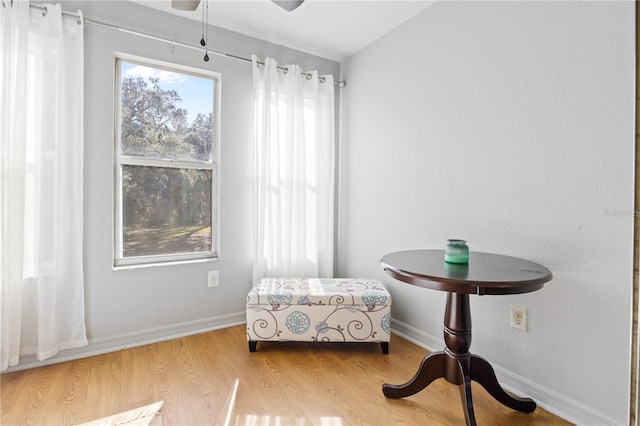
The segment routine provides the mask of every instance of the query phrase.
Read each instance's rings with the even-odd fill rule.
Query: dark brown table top
[[[513,257],[488,253],[470,251],[469,263],[464,265],[445,263],[444,258],[444,250],[427,250],[400,251],[388,254],[381,259],[381,265],[389,275],[401,281],[426,288],[450,292],[482,295],[487,294],[497,295],[526,293],[538,290],[553,278],[551,271],[542,265],[526,260]]]

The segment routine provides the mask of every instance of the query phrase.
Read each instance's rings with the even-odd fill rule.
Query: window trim
[[[114,59],[114,156],[113,164],[114,170],[113,207],[113,268],[146,267],[188,262],[210,261],[219,259],[220,224],[219,217],[219,196],[220,179],[219,175],[221,99],[221,73],[119,52],[115,52]],[[211,146],[211,161],[142,158],[137,156],[121,155],[121,116],[122,108],[121,61],[160,69],[201,78],[211,79],[213,83],[213,124]],[[158,255],[124,256],[123,230],[123,210],[122,167],[127,165],[200,170],[211,171],[211,250],[203,252],[162,254]]]

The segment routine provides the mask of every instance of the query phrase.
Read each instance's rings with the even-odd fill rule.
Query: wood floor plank
[[[88,372],[90,368],[89,364],[86,359],[80,359],[69,363],[69,373],[67,376],[67,381],[65,385],[66,389],[62,404],[65,414],[65,423],[71,423],[73,420],[82,416],[87,397],[86,398],[89,376]]]
[[[27,409],[25,410],[23,420],[25,424],[50,424],[50,420],[48,414],[54,406],[61,406],[64,398],[64,393],[58,391],[62,385],[64,386],[69,373],[69,363],[46,366],[41,373],[36,376],[34,375],[30,385],[31,397],[27,399]]]
[[[392,335],[389,355],[382,355],[379,345],[344,343],[259,342],[257,352],[248,352],[245,325],[25,371],[0,375],[1,425],[70,425],[89,421],[159,401],[164,401],[162,412],[165,425],[386,425],[464,425],[464,417],[458,388],[442,380],[437,380],[421,392],[403,399],[385,399],[381,389],[383,383],[404,383],[413,376],[427,351],[400,337]],[[516,412],[498,403],[480,386],[474,383],[472,388],[476,418],[479,425],[566,425],[570,424],[540,408],[530,414]]]
[[[26,370],[0,376],[0,383],[2,383],[1,394],[0,413],[11,413],[18,408],[19,401],[24,400],[28,400],[28,398],[21,398],[21,395],[24,394],[26,388],[29,381],[29,376],[32,374],[33,370]]]

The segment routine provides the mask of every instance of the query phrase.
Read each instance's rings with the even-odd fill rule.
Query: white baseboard
[[[7,369],[4,373],[16,371],[48,365],[93,356],[125,349],[174,339],[182,337],[234,326],[246,323],[246,311],[242,312],[163,326],[115,335],[104,338],[89,339],[89,344],[83,347],[62,351],[58,354],[44,361],[38,361],[35,355],[21,357],[20,365]]]
[[[602,413],[596,411],[574,400],[498,366],[492,364],[499,382],[505,389],[518,395],[531,398],[542,408],[576,425],[617,425],[621,423]],[[406,339],[431,352],[443,350],[444,344],[443,338],[437,338],[413,327],[396,320],[392,319],[392,332],[397,335]]]

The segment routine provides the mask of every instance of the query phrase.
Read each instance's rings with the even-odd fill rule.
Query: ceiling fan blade
[[[200,2],[200,0],[171,0],[171,6],[172,8],[186,11],[195,11],[197,8]]]
[[[305,0],[272,0],[272,2],[273,2],[284,9],[290,12],[299,7],[304,1]]]

